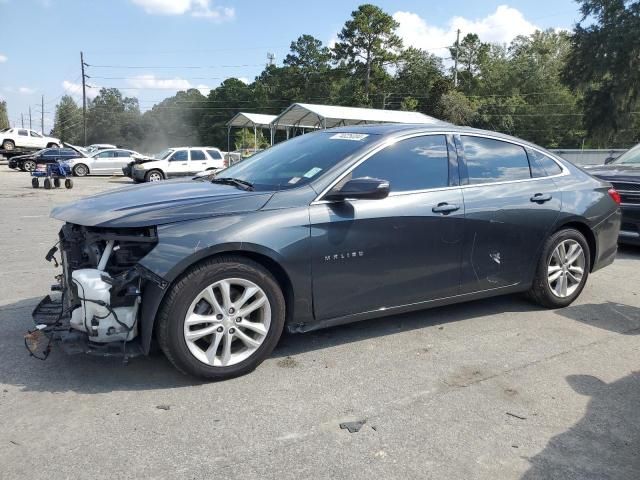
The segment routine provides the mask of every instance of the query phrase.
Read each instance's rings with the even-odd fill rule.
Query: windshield
[[[162,160],[169,156],[173,151],[173,149],[166,149],[161,152],[153,157],[154,158]]]
[[[630,165],[634,164],[640,166],[640,145],[629,150],[613,161],[614,164],[619,165]]]
[[[226,169],[218,174],[217,178],[232,178],[251,183],[256,190],[279,190],[291,188],[307,184],[344,159],[377,139],[378,135],[355,133],[347,133],[327,132],[323,131],[300,136],[272,147],[259,153]]]

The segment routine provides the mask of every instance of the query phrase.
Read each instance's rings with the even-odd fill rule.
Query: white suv
[[[151,182],[169,178],[185,176],[191,176],[203,171],[215,171],[224,168],[224,158],[222,153],[219,149],[211,147],[181,147],[177,148],[172,148],[166,151],[161,155],[161,159],[142,163],[133,164],[132,177],[135,182]]]
[[[9,151],[13,150],[17,147],[35,149],[51,148],[49,147],[57,148],[61,146],[62,142],[56,138],[45,136],[33,130],[22,128],[7,128],[0,131],[0,144],[3,149]]]

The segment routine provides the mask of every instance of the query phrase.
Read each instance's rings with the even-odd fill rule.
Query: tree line
[[[580,9],[583,16],[572,32],[548,30],[517,37],[508,45],[486,44],[473,32],[468,33],[450,49],[451,60],[445,60],[427,51],[405,46],[396,31],[400,24],[376,5],[364,4],[355,10],[338,35],[337,43],[331,49],[311,35],[303,35],[293,42],[281,66],[268,65],[249,85],[236,78],[228,78],[205,96],[196,89],[181,91],[142,113],[137,98],[123,96],[117,88],[102,88],[97,96],[87,104],[87,143],[109,142],[151,153],[169,145],[212,145],[226,149],[226,122],[239,111],[277,114],[294,102],[314,103],[418,111],[449,122],[502,132],[526,139],[549,148],[608,147],[629,147],[640,140],[640,1],[616,0],[580,0]],[[82,110],[70,96],[63,96],[57,106],[53,134],[70,143],[82,144]],[[237,132],[235,148],[247,140],[247,132]]]

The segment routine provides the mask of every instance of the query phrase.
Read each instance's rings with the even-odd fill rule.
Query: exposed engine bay
[[[60,292],[60,297],[54,300],[48,295],[34,310],[33,315],[38,330],[52,338],[56,335],[63,345],[76,346],[75,350],[91,353],[95,351],[105,351],[104,346],[122,345],[123,354],[127,343],[135,339],[138,334],[138,318],[142,292],[146,280],[144,270],[137,264],[157,243],[155,228],[131,228],[109,229],[79,226],[67,222],[60,231],[58,244],[49,251],[46,258],[58,264],[56,253],[60,252],[62,273],[55,278],[59,281],[51,289]]]

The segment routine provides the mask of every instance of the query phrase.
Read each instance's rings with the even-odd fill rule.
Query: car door
[[[42,148],[46,147],[46,145],[42,136],[38,133],[32,130],[29,130],[29,142],[31,147],[35,147]]]
[[[110,174],[114,170],[115,154],[115,150],[105,150],[99,152],[94,155],[91,164],[90,170],[92,174],[98,174],[105,175]]]
[[[168,178],[184,176],[189,175],[189,152],[185,149],[175,151],[169,158],[168,161],[167,171],[165,172]]]
[[[122,174],[122,168],[128,165],[134,158],[131,158],[132,152],[125,150],[115,150],[114,152],[115,156],[114,156],[112,168],[110,174]]]
[[[562,205],[561,193],[551,177],[533,175],[526,149],[521,145],[497,138],[491,138],[480,135],[469,134],[456,137],[456,142],[464,161],[460,163],[462,188],[465,207],[465,234],[461,292],[466,293],[488,290],[516,285],[530,280],[543,244],[558,216]]]
[[[355,167],[347,176],[353,178],[370,177],[390,181],[390,195],[383,200],[355,200],[340,202],[316,201],[310,208],[314,305],[315,317],[320,320],[421,302],[456,295],[459,290],[464,211],[462,195],[458,182],[455,147],[446,135],[426,135],[401,140],[380,150]]]
[[[210,166],[208,161],[207,156],[203,150],[196,149],[192,149],[190,152],[190,166],[189,170],[192,175],[206,170]]]
[[[15,147],[32,147],[32,140],[29,136],[27,129],[17,129],[17,135],[15,138]]]

